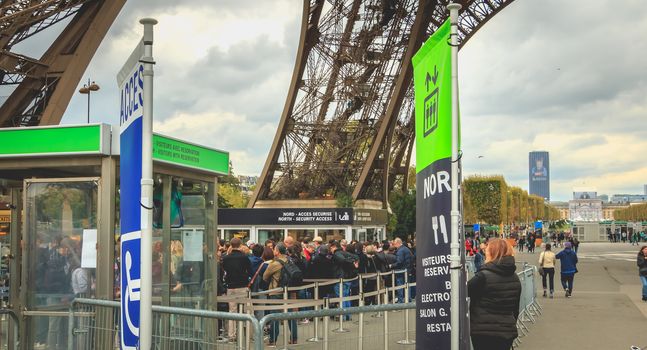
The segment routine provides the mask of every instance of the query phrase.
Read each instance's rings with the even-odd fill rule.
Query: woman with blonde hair
[[[513,254],[514,250],[507,242],[501,239],[490,239],[485,250],[486,259],[483,266],[468,283],[468,294],[471,300],[470,305],[470,323],[471,337],[474,350],[509,350],[514,340],[518,335],[516,325],[519,312],[519,306],[521,291],[521,283],[515,272],[516,268]]]

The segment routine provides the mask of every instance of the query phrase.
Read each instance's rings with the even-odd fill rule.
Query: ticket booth
[[[0,129],[0,200],[2,220],[0,239],[3,273],[0,288],[5,287],[1,307],[11,309],[19,316],[21,349],[56,349],[66,342],[69,303],[75,296],[112,300],[120,298],[119,282],[119,160],[118,129],[105,124],[90,125]],[[216,206],[217,177],[229,172],[229,155],[225,152],[157,134],[153,137],[154,184],[153,233],[153,300],[155,304],[208,309],[216,309],[213,290],[215,272]],[[12,336],[8,318],[0,324],[2,336]]]

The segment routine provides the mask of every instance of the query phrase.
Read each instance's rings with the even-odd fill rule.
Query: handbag
[[[543,251],[541,255],[540,266],[538,268],[538,273],[543,276],[544,274],[543,263],[544,257],[544,253]]]
[[[255,285],[256,288],[254,288],[254,283],[258,275],[264,264],[265,263],[261,263],[259,266],[259,267],[252,278],[248,284],[247,288],[251,290],[253,292],[258,292],[258,284]],[[255,289],[257,290],[254,290]]]

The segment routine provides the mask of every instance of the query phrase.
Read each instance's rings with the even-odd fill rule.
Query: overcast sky
[[[503,174],[510,184],[528,188],[528,151],[543,150],[550,152],[551,196],[553,200],[569,200],[573,187],[594,187],[601,193],[641,193],[647,178],[647,9],[643,0],[516,0],[481,29],[461,51],[459,67],[465,172],[469,174]],[[101,90],[92,96],[92,121],[118,124],[118,95],[115,75],[141,36],[142,29],[137,20],[148,15],[160,20],[155,33],[155,131],[230,151],[236,174],[255,175],[260,173],[273,138],[284,103],[296,53],[302,0],[253,1],[207,0],[139,0],[128,2],[97,52],[84,77],[90,77],[101,85]],[[66,124],[86,122],[86,96],[76,94],[62,121]]]

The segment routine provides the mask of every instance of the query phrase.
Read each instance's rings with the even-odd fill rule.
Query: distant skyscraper
[[[645,184],[644,187],[644,194],[647,195],[647,184]]]
[[[545,151],[534,151],[529,153],[529,193],[542,197],[549,202],[550,199],[550,183],[549,160],[549,153]]]

